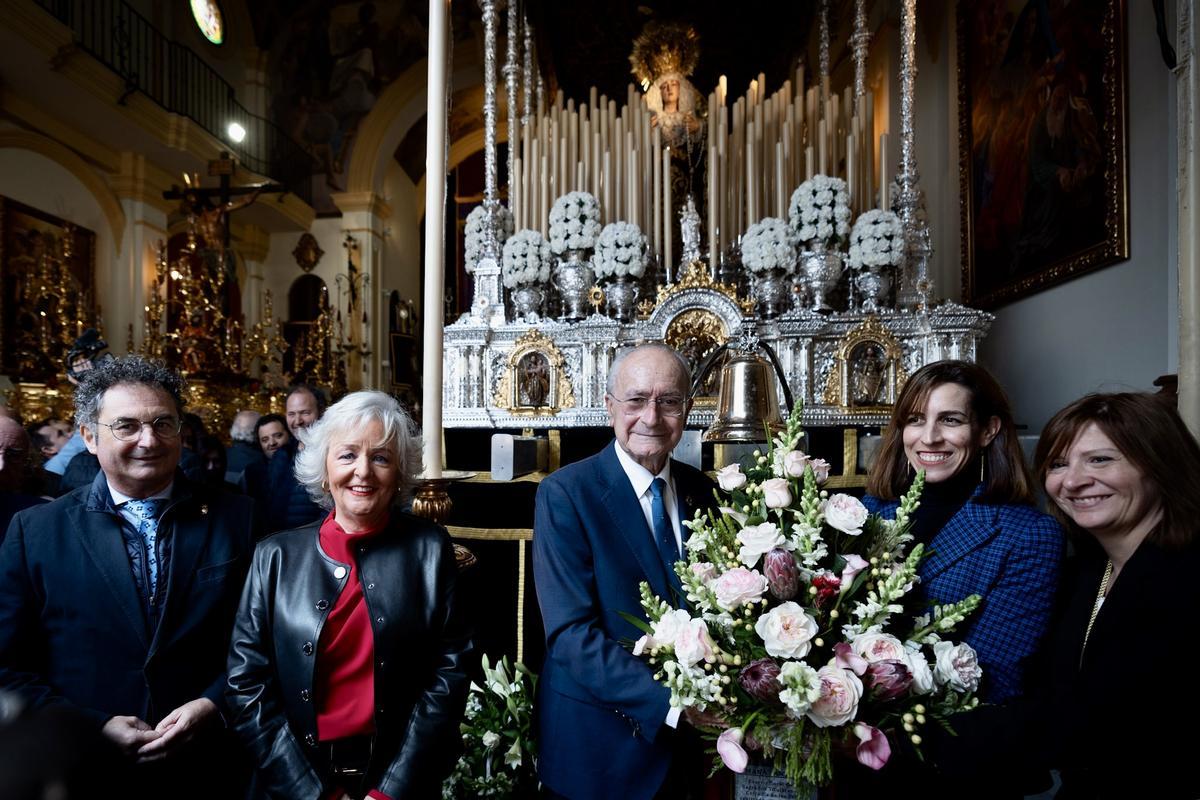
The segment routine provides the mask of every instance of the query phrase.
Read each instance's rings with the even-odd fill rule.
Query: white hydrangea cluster
[[[647,243],[645,236],[637,225],[631,223],[618,221],[604,226],[598,238],[593,263],[596,277],[624,277],[641,278],[645,271]]]
[[[544,284],[549,280],[550,268],[550,246],[537,230],[524,229],[511,236],[504,244],[502,255],[502,277],[504,286],[509,289],[532,284]]]
[[[836,248],[850,233],[850,214],[848,187],[843,179],[822,175],[816,175],[801,184],[792,194],[789,206],[789,221],[801,243],[823,243],[826,247]]]
[[[742,239],[742,260],[744,265],[754,272],[764,272],[776,269],[792,272],[796,263],[796,251],[797,241],[795,233],[783,219],[772,217],[767,217],[750,226]]]
[[[587,250],[593,248],[601,231],[600,218],[600,204],[591,193],[575,191],[559,197],[554,203],[549,216],[550,247],[554,254],[560,255],[570,250]]]
[[[846,264],[849,268],[858,270],[863,268],[895,266],[900,263],[903,253],[903,231],[900,218],[892,211],[873,209],[859,216],[855,222],[850,238],[850,246]]]
[[[486,207],[482,204],[475,207],[468,215],[465,228],[465,268],[468,273],[472,273],[482,255],[484,222],[486,215]],[[498,204],[496,213],[497,229],[496,233],[498,243],[502,246],[514,230],[514,218],[508,208]]]

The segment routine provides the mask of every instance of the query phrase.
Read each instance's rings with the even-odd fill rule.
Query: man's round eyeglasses
[[[636,416],[643,413],[650,403],[657,404],[658,413],[664,416],[673,417],[679,417],[684,414],[686,405],[685,398],[672,395],[655,398],[651,398],[640,396],[622,399],[609,394],[622,408],[625,414],[629,416]]]
[[[134,419],[119,418],[112,423],[106,423],[98,422],[97,424],[109,428],[115,438],[121,441],[131,441],[140,437],[143,426],[149,426],[156,437],[166,440],[173,439],[179,435],[182,423],[181,419],[170,417],[160,417],[150,421],[142,421]]]

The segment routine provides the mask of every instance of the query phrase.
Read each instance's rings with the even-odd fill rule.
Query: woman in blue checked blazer
[[[982,367],[965,361],[941,361],[924,366],[907,380],[885,432],[880,454],[868,478],[866,506],[890,518],[917,471],[924,470],[927,481],[911,529],[930,554],[920,568],[921,581],[914,593],[921,603],[950,603],[978,593],[983,599],[982,605],[960,630],[963,639],[976,650],[983,670],[981,697],[986,702],[1005,702],[1021,695],[1025,670],[1048,628],[1065,541],[1058,522],[1035,509],[1032,479],[1023,459],[1007,398],[995,379]]]

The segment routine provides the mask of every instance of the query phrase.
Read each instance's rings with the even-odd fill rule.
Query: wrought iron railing
[[[78,46],[125,80],[125,92],[118,102],[124,102],[131,93],[140,92],[170,112],[186,116],[223,142],[247,169],[274,179],[307,203],[311,203],[312,156],[272,122],[252,113],[236,100],[234,88],[190,48],[170,40],[124,0],[34,0],[41,7],[73,31]],[[241,143],[231,141],[227,131],[231,122],[238,122],[247,133]]]

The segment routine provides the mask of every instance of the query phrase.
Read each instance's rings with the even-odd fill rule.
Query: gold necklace
[[[1080,658],[1080,665],[1082,665],[1083,655],[1087,645],[1089,637],[1104,600],[1107,589],[1112,576],[1114,567],[1113,562],[1109,559],[1102,577],[1094,605],[1085,632]]]

